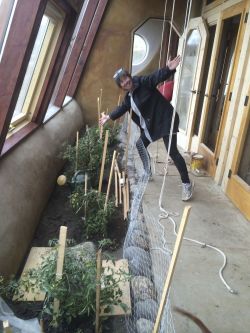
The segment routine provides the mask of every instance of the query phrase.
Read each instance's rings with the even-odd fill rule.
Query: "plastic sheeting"
[[[12,329],[13,333],[39,333],[42,331],[41,330],[38,319],[23,320],[15,316],[13,312],[0,296],[0,320],[3,321],[8,320],[9,323]]]

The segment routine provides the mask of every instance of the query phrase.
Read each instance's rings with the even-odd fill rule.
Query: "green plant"
[[[10,290],[17,298],[21,299],[25,291],[31,291],[37,288],[47,294],[44,303],[41,317],[49,316],[51,326],[59,326],[66,328],[72,321],[76,317],[87,317],[94,321],[96,297],[96,259],[92,257],[85,250],[78,247],[77,251],[72,248],[68,248],[65,253],[63,272],[62,279],[57,279],[56,275],[57,251],[55,246],[51,251],[49,256],[44,257],[40,266],[36,269],[29,270],[18,282],[13,280],[7,283],[3,278],[0,278],[1,294],[10,296]],[[101,277],[101,291],[100,304],[103,308],[105,313],[112,311],[113,305],[120,305],[126,312],[126,305],[121,302],[122,291],[119,286],[120,281],[126,281],[130,278],[124,271],[120,270],[114,276],[114,270],[110,268],[104,272],[102,268]],[[55,317],[53,314],[53,309],[54,299],[58,300],[60,304],[59,311]]]
[[[105,200],[106,196],[102,193],[98,193],[96,190],[91,190],[85,195],[82,188],[77,188],[71,195],[70,200],[73,208],[77,213],[81,212],[84,215],[86,210],[86,216],[84,220],[84,231],[87,239],[102,239],[107,237],[107,229],[108,223],[112,216],[115,210],[115,205],[114,200],[111,199],[108,201],[106,209],[104,209]]]

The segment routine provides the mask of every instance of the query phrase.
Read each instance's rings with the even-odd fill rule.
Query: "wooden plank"
[[[121,302],[127,305],[128,309],[127,312],[123,312],[125,311],[119,306],[118,305],[114,306],[112,313],[104,313],[104,309],[105,308],[101,307],[100,315],[103,316],[110,316],[127,315],[131,314],[131,303],[130,288],[129,281],[124,281],[126,282],[121,282],[119,283],[119,287],[122,291]],[[122,259],[115,261],[114,265],[112,260],[103,260],[102,262],[102,266],[104,269],[104,274],[108,272],[108,268],[112,268],[114,271],[114,277],[117,276],[117,271],[118,273],[120,269],[124,272],[129,273],[128,262],[126,259]]]
[[[36,268],[38,268],[41,264],[44,258],[44,257],[48,256],[52,248],[50,247],[32,247],[24,267],[21,277],[22,278],[28,270]],[[37,301],[44,301],[45,297],[45,293],[40,291],[39,289],[35,289],[34,291],[25,292],[22,298],[20,299],[23,301],[30,301],[28,302]],[[18,299],[15,296],[14,300]]]
[[[157,333],[159,330],[161,320],[164,309],[166,303],[169,290],[173,276],[178,256],[180,250],[181,244],[184,234],[185,228],[187,223],[191,208],[191,206],[185,206],[177,236],[175,244],[173,253],[169,267],[162,294],[162,296],[158,311],[153,333]]]

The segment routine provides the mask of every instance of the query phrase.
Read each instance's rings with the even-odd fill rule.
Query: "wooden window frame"
[[[109,0],[82,0],[83,5],[81,9],[81,0],[76,1],[66,0],[22,0],[17,3],[13,19],[6,42],[4,51],[0,65],[0,154],[2,156],[11,150],[26,137],[35,131],[38,127],[42,125],[49,107],[52,102],[52,108],[58,107],[58,111],[61,109],[67,96],[73,97],[92,46],[97,31],[107,4]],[[51,1],[64,10],[66,15],[48,70],[47,75],[40,93],[31,121],[19,130],[6,138],[19,94],[29,61],[40,25],[47,3]],[[20,38],[20,31],[22,31],[22,38]]]
[[[44,82],[31,122],[26,125],[21,129],[6,139],[14,110],[33,48],[40,25],[48,0],[23,0],[17,2],[12,24],[10,28],[4,51],[0,65],[0,130],[0,146],[1,156],[10,150],[15,145],[32,132],[40,125],[49,105],[49,98],[46,94],[50,92],[55,81],[53,75],[57,78],[66,52],[69,44],[76,18],[76,14],[72,7],[67,4],[61,5],[62,0],[58,1],[66,16],[60,33],[55,48],[48,70],[45,82]],[[20,31],[22,31],[22,38],[20,38]],[[57,1],[53,3],[58,6]]]

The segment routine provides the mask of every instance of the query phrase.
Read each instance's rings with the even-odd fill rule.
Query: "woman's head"
[[[126,70],[122,68],[119,68],[115,73],[113,77],[117,85],[124,90],[127,91],[131,90],[133,86],[132,78],[129,72]]]

